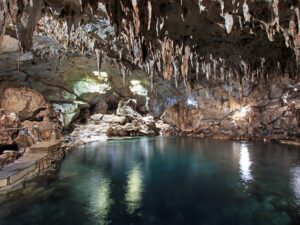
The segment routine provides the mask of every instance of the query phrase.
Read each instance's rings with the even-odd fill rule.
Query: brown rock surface
[[[194,107],[185,107],[183,103],[179,103],[166,109],[161,118],[165,122],[176,126],[183,131],[192,131],[198,129],[201,123],[201,119],[203,118],[203,113],[198,109]]]
[[[46,109],[49,107],[45,100],[45,99],[41,94],[34,90],[27,88],[6,88],[1,96],[0,103],[0,105],[5,111],[10,113],[11,112],[15,113],[21,117],[28,118],[29,118],[40,112],[41,110]]]
[[[0,155],[0,167],[4,166],[13,162],[18,158],[19,154],[17,151],[13,151],[7,150],[3,152],[4,153]]]
[[[13,138],[17,135],[18,131],[17,129],[19,128],[20,124],[19,118],[17,117],[15,113],[7,113],[2,109],[0,109],[1,110],[0,115],[0,146],[12,145],[14,142]]]

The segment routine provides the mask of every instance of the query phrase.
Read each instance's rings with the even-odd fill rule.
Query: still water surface
[[[174,225],[178,224],[183,225],[268,225],[272,224],[281,225],[300,225],[300,149],[295,147],[273,144],[205,140],[194,138],[158,138],[142,138],[89,144],[76,150],[63,161],[58,174],[54,177],[42,177],[28,184],[26,189],[9,196],[10,201],[0,203],[0,225],[97,225],[107,224],[122,225],[133,224]]]

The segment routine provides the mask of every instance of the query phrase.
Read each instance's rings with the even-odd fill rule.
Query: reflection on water
[[[109,179],[105,178],[102,178],[98,187],[99,187],[98,191],[95,193],[91,195],[91,207],[90,207],[93,211],[94,216],[98,219],[99,224],[105,224],[107,223],[107,219],[110,209],[112,203],[110,187],[110,183]]]
[[[291,173],[291,177],[292,177],[291,181],[291,185],[297,199],[299,205],[300,203],[300,166],[295,166],[297,167],[292,168]]]
[[[131,214],[135,212],[136,210],[140,208],[141,204],[143,187],[142,180],[142,175],[139,164],[137,165],[129,172],[128,177],[126,192],[125,196],[125,200],[127,204],[127,210],[129,214]]]
[[[50,180],[46,177],[41,178],[35,185],[29,185],[27,189],[12,194],[10,200],[0,204],[0,225],[127,225],[196,225],[200,224],[213,225],[300,225],[300,150],[294,147],[288,147],[272,143],[241,143],[237,142],[205,140],[194,138],[159,138],[142,138],[96,143],[79,148],[67,157],[62,163],[58,177],[54,177]]]
[[[240,150],[240,156],[239,163],[240,173],[242,180],[246,183],[254,179],[253,178],[253,177],[251,169],[252,161],[251,163],[249,151],[247,144],[243,143],[241,143]]]

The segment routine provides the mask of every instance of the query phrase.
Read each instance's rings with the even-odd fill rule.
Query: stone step
[[[31,146],[29,152],[32,153],[45,153],[58,150],[60,148],[61,144],[61,142],[57,141],[42,141],[44,142],[39,142]]]
[[[25,176],[30,173],[36,170],[37,164],[38,161],[42,159],[46,156],[46,153],[41,154],[37,154],[25,153],[25,155],[21,158],[15,161],[15,162],[4,167],[0,170],[0,188],[3,187],[13,184],[20,180]]]

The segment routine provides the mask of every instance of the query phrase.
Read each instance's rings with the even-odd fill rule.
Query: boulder
[[[0,105],[6,112],[11,113],[16,113],[20,118],[24,120],[33,117],[42,110],[49,108],[49,106],[46,102],[44,97],[41,94],[34,90],[27,88],[8,88],[6,89],[5,89],[1,97],[0,101]]]
[[[107,134],[108,137],[123,137],[128,136],[128,132],[127,131],[124,127],[120,125],[116,125],[116,126],[109,127],[106,134]]]
[[[13,162],[18,158],[19,154],[17,151],[5,150],[7,151],[2,152],[4,153],[0,155],[0,167],[4,166]]]
[[[132,99],[123,99],[119,102],[118,106],[118,110],[117,108],[116,114],[121,116],[125,116],[131,119],[140,119],[141,121],[142,117],[140,113],[136,112],[136,108],[137,104],[136,100]]]
[[[97,103],[96,103],[93,110],[93,113],[98,114],[106,114],[108,111],[108,103],[107,105],[106,101],[101,101]]]
[[[180,132],[178,128],[173,125],[168,124],[161,120],[158,120],[155,124],[158,130],[160,135],[165,136],[176,136],[180,134]]]
[[[123,126],[118,124],[116,125],[112,125],[112,126],[108,128],[107,133],[106,131],[107,136],[112,137],[116,137],[135,136],[151,136],[158,135],[158,130],[154,122],[144,123],[143,121],[139,120],[134,120],[130,123],[127,123],[124,125]]]
[[[124,125],[127,121],[126,117],[122,116],[114,115],[105,115],[102,117],[102,121],[107,122],[105,123],[120,124]]]
[[[53,107],[56,112],[57,112],[57,116],[59,120],[62,124],[62,126],[68,128],[71,122],[76,118],[79,116],[80,112],[78,105],[74,103],[64,103],[60,104],[53,104]]]
[[[171,124],[179,128],[180,130],[185,131],[192,131],[197,129],[201,125],[201,121],[203,117],[202,111],[200,109],[193,107],[188,107],[184,105],[184,104],[180,102],[175,105],[171,106],[166,109],[161,117],[161,119],[165,122],[169,124]]]
[[[103,118],[103,114],[96,114],[94,115],[93,115],[89,118],[94,121],[99,121]]]
[[[19,133],[16,139],[15,140],[16,144],[17,143],[19,149],[24,148],[25,148],[29,147],[35,143],[34,139],[29,132],[29,130],[25,128],[23,128]]]
[[[0,109],[0,146],[4,146],[11,145],[14,143],[13,137],[18,133],[18,129],[20,125],[20,123],[19,119],[16,115],[15,113],[7,113],[2,109]],[[9,130],[4,130],[7,129]]]

